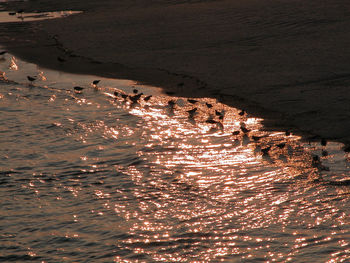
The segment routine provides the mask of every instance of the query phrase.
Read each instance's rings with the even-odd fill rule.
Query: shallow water
[[[349,178],[349,163],[340,143],[330,142],[325,146],[315,143],[303,142],[299,137],[281,132],[265,132],[260,120],[208,98],[192,104],[185,99],[166,96],[154,87],[140,86],[130,81],[69,74],[42,69],[7,54],[0,59],[1,78],[0,83],[0,183],[1,213],[0,236],[1,241],[0,261],[87,262],[256,262],[264,261],[290,262],[345,262],[350,260],[349,195],[350,189],[347,183],[334,183]],[[114,91],[124,94],[132,94],[135,88],[144,93],[139,103],[131,103],[130,99],[114,96]],[[38,77],[32,85],[27,81],[27,75]],[[225,111],[222,122],[214,111]],[[90,83],[96,78],[102,80],[96,88]],[[85,87],[81,93],[74,92],[73,86]],[[199,108],[193,116],[187,112],[195,107]],[[154,94],[150,101],[143,101],[147,94]],[[241,125],[251,130],[245,134],[241,131]],[[270,146],[270,151],[265,155],[261,150]],[[168,105],[169,100],[177,101],[174,107]],[[315,155],[320,156],[320,162],[312,160]],[[233,135],[232,131],[240,131],[240,135]],[[209,109],[205,103],[213,104]]]
[[[23,12],[19,13],[16,11],[10,11],[12,12],[4,11],[0,11],[0,19],[1,23],[12,23],[27,22],[44,20],[51,19],[63,18],[71,15],[81,13],[80,11],[64,11],[52,12],[30,13],[25,13]]]

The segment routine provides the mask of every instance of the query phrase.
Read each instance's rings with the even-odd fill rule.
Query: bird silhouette
[[[36,79],[36,77],[34,76],[27,76],[27,78],[30,82],[31,86],[33,83]]]
[[[140,93],[138,94],[133,96],[129,96],[129,98],[133,103],[137,103],[143,94],[144,93]]]
[[[212,104],[208,103],[206,103],[207,108],[212,108],[214,106]]]
[[[251,130],[246,128],[245,126],[241,126],[241,128],[242,132],[246,134],[247,133],[251,131]]]
[[[198,100],[190,99],[187,100],[187,101],[192,104],[194,104],[198,102]]]
[[[262,155],[267,155],[269,152],[271,148],[271,146],[267,146],[269,147],[263,148],[262,147],[261,152],[264,154]]]
[[[146,102],[150,100],[152,96],[153,95],[148,95],[150,96],[146,96],[144,99],[145,102],[146,100]]]
[[[177,103],[173,100],[169,100],[168,103],[168,107],[169,105],[172,109],[176,104]]]
[[[76,86],[73,88],[76,93],[81,93],[84,88],[79,86]]]
[[[91,83],[95,86],[97,86],[97,84],[101,81],[99,80],[95,80]]]
[[[277,144],[276,146],[281,149],[283,149],[285,147],[286,143],[279,143],[281,144]]]

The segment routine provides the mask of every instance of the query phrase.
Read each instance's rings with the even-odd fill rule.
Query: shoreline
[[[197,97],[211,97],[230,106],[244,109],[251,115],[263,118],[267,130],[290,130],[306,138],[336,140],[349,146],[350,136],[347,132],[350,127],[350,109],[347,105],[350,94],[347,88],[350,83],[350,74],[346,60],[350,61],[350,52],[343,48],[344,52],[340,51],[350,40],[344,33],[350,21],[338,17],[335,22],[331,19],[341,12],[339,8],[320,17],[325,7],[321,7],[310,21],[311,25],[305,26],[304,17],[286,9],[295,6],[302,1],[292,1],[288,5],[280,2],[267,1],[269,5],[250,1],[245,4],[222,1],[175,4],[159,4],[154,1],[146,8],[138,6],[131,10],[124,7],[129,1],[122,1],[116,4],[106,0],[107,6],[116,8],[111,10],[97,6],[87,6],[84,13],[62,19],[37,22],[29,22],[18,26],[1,24],[3,44],[7,49],[21,58],[47,68],[74,73],[99,75],[112,78],[131,79],[144,84],[163,88],[165,92],[174,92],[174,96]],[[258,10],[264,6],[272,15],[284,10],[295,16],[289,24],[277,24],[284,20],[278,16],[265,23],[262,34],[257,31],[261,26],[253,22],[263,22],[258,15],[265,15],[262,11]],[[72,7],[62,0],[61,9],[78,9],[79,3]],[[101,30],[107,22],[114,23],[113,17],[118,17],[118,23],[107,29]],[[30,7],[42,11],[49,6],[35,6],[35,2],[30,2]],[[206,39],[209,33],[219,29],[224,31],[214,33],[213,38]],[[300,9],[305,11],[310,10],[311,3],[303,5]],[[129,28],[131,20],[133,31],[123,32],[124,27]],[[195,13],[201,18],[196,21],[189,18]],[[238,21],[242,21],[243,29],[233,25]],[[64,57],[65,62],[58,62],[57,56]],[[233,32],[229,34],[225,30],[232,26]],[[27,4],[23,3],[23,10],[29,10]],[[230,14],[235,14],[235,18],[226,18]],[[11,3],[7,3],[7,8],[11,11]],[[158,38],[166,33],[166,39]],[[337,0],[338,4],[350,5]],[[219,20],[218,24],[213,24],[213,20]],[[282,30],[289,29],[288,35]],[[92,29],[86,32],[86,26]],[[247,14],[254,14],[253,19]],[[174,21],[181,21],[177,26]],[[177,33],[180,28],[184,32]],[[114,47],[111,43],[119,43]],[[330,52],[322,53],[330,48]],[[157,25],[160,20],[163,24]]]

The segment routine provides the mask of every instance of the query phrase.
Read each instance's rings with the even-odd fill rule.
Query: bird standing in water
[[[36,77],[32,76],[27,76],[27,78],[30,82],[31,85],[33,85],[33,83],[36,79]]]
[[[92,83],[95,88],[97,88],[97,86],[100,81],[101,80],[94,80]]]
[[[84,88],[79,86],[75,86],[74,89],[75,92],[77,93],[81,93]]]

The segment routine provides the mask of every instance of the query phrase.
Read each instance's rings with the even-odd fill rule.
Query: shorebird
[[[198,102],[198,100],[191,99],[187,99],[188,102],[192,104],[194,104]]]
[[[137,103],[143,94],[144,93],[140,93],[138,94],[133,96],[129,96],[129,98],[132,102],[133,103]]]
[[[212,104],[208,103],[206,103],[207,108],[212,108],[214,106]]]
[[[233,133],[231,134],[235,136],[240,134],[240,131],[239,130],[237,131],[231,132]]]
[[[262,155],[267,155],[269,152],[271,148],[271,146],[268,146],[268,147],[261,149],[261,152],[264,154]]]
[[[252,139],[257,142],[258,141],[262,138],[264,137],[261,136],[252,136]]]
[[[207,121],[206,119],[206,123],[212,124],[216,124],[219,122],[212,119],[208,119]]]
[[[114,94],[117,98],[119,95],[120,94],[116,91],[114,91]]]
[[[30,82],[31,86],[33,83],[36,79],[36,77],[34,76],[27,76],[27,78]]]
[[[121,94],[121,97],[126,100],[128,97],[128,95],[126,94]]]
[[[246,134],[247,133],[251,131],[251,130],[246,128],[246,127],[242,125],[240,128],[241,128],[242,132]]]
[[[239,114],[240,116],[244,116],[245,115],[245,111],[243,110],[239,112]]]
[[[286,143],[279,143],[281,144],[277,144],[276,146],[281,149],[283,149],[285,147]]]
[[[6,54],[8,52],[6,51],[0,51],[0,56],[2,56]]]
[[[133,89],[133,93],[136,94],[138,93],[138,90],[137,89]]]
[[[99,80],[94,80],[92,83],[96,88],[97,84],[101,81]]]
[[[189,118],[192,119],[193,119],[194,116],[197,110],[197,108],[193,108],[193,109],[187,111],[189,114]]]
[[[12,16],[16,15],[16,12],[9,12],[8,15]]]
[[[149,101],[152,96],[153,95],[150,95],[146,97],[145,96],[144,101]]]
[[[84,88],[79,86],[76,86],[73,88],[76,93],[81,93]]]
[[[327,144],[327,140],[323,138],[321,140],[321,144],[322,146],[326,146]]]
[[[169,100],[168,103],[168,104],[172,109],[176,104],[177,103],[173,100]]]
[[[286,130],[285,133],[286,136],[290,136],[290,134],[291,134],[289,130]]]

